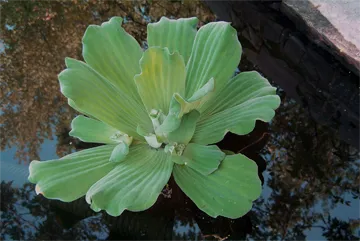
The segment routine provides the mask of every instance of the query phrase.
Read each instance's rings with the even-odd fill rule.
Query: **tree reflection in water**
[[[20,188],[1,182],[1,239],[193,239],[273,239],[288,240],[311,239],[309,232],[314,230],[328,240],[349,240],[358,239],[356,232],[359,228],[359,217],[346,219],[338,213],[344,211],[359,212],[359,155],[358,150],[338,140],[336,134],[315,123],[306,109],[300,107],[280,91],[283,102],[270,126],[257,122],[256,128],[250,135],[244,136],[229,135],[218,145],[222,148],[242,153],[256,161],[259,167],[259,176],[263,180],[264,190],[263,197],[256,201],[251,212],[240,219],[232,220],[221,217],[214,219],[201,212],[181,191],[171,178],[168,186],[153,207],[146,211],[137,213],[127,212],[116,218],[92,212],[83,198],[71,203],[48,200],[40,196],[34,196],[33,186],[29,183]],[[162,16],[184,17],[197,16],[202,24],[216,19],[201,3],[191,1],[109,1],[51,1],[10,1],[1,3],[2,41],[6,46],[1,52],[1,67],[0,71],[1,85],[1,149],[17,147],[16,159],[24,162],[39,158],[39,148],[45,139],[57,138],[57,155],[62,156],[72,151],[95,146],[75,140],[68,136],[70,121],[77,114],[69,108],[59,90],[57,75],[64,67],[64,57],[81,58],[81,38],[88,24],[99,24],[113,16],[126,16],[125,29],[146,48],[146,24],[157,20]],[[243,70],[252,70],[254,66],[248,66],[244,60],[239,68]]]
[[[81,39],[87,26],[91,24],[101,24],[113,16],[123,16],[125,30],[133,36],[145,47],[147,23],[159,20],[161,16],[176,17],[186,17],[197,16],[202,24],[214,20],[214,15],[198,1],[173,2],[169,1],[98,1],[92,0],[86,1],[72,0],[70,1],[15,1],[1,2],[1,9],[3,13],[1,17],[2,42],[6,48],[1,52],[1,66],[0,77],[2,81],[0,95],[2,110],[0,131],[3,136],[1,140],[1,149],[17,146],[17,157],[19,161],[27,161],[39,158],[38,149],[45,139],[50,139],[55,135],[59,135],[67,129],[75,113],[66,103],[66,99],[60,92],[57,76],[65,67],[64,57],[70,57],[81,60]],[[57,149],[58,155],[63,155],[69,152],[69,147],[59,145]]]

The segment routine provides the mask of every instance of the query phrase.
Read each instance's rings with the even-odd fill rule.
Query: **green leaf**
[[[125,142],[121,142],[114,148],[111,154],[109,161],[114,162],[119,162],[124,161],[129,152],[129,146]]]
[[[147,41],[149,47],[158,46],[164,48],[166,47],[172,52],[178,51],[183,58],[186,64],[190,56],[196,33],[196,28],[198,21],[197,17],[187,18],[181,18],[176,20],[172,20],[165,17],[162,17],[159,22],[148,24],[147,29]]]
[[[181,120],[180,126],[175,130],[169,133],[168,138],[169,141],[172,142],[180,143],[184,144],[188,144],[192,138],[193,135],[195,131],[196,125],[196,123],[200,116],[199,112],[195,110],[194,110],[189,113],[184,115]]]
[[[234,155],[235,153],[235,152],[228,150],[226,150],[222,149],[222,153],[223,152],[227,155]]]
[[[216,96],[204,104],[203,109],[202,115],[202,119],[206,118],[208,115],[212,115],[227,109],[243,103],[248,100],[258,97],[276,94],[276,88],[271,86],[267,79],[263,77],[256,71],[249,71],[247,72],[242,72],[237,75],[228,82],[219,92]]]
[[[138,42],[121,27],[122,22],[122,18],[118,17],[113,17],[108,22],[104,22],[101,26],[91,25],[87,28],[82,40],[83,46],[83,55],[85,62],[105,78],[109,80],[112,84],[126,93],[130,96],[141,105],[141,100],[134,82],[133,81],[133,77],[140,72],[140,68],[139,61],[143,52]]]
[[[86,113],[77,106],[76,105],[74,101],[68,98],[68,105],[78,112],[84,114],[88,116],[91,116],[87,113]]]
[[[174,177],[176,182],[184,192],[197,206],[200,209],[212,217],[222,216],[235,219],[244,215],[252,208],[252,201],[256,200],[261,195],[261,182],[258,176],[258,169],[256,163],[249,159],[243,155],[242,154],[227,156],[221,163],[219,169],[209,175],[204,175],[184,165],[175,165],[174,170]]]
[[[150,132],[146,130],[140,125],[138,125],[137,128],[137,130],[136,130],[139,135],[141,136],[145,136],[151,133],[152,132]]]
[[[146,141],[150,146],[154,148],[158,148],[161,147],[162,143],[163,142],[160,142],[155,134],[151,133],[149,134],[144,136],[144,137]]]
[[[155,203],[160,193],[170,177],[173,167],[173,163],[170,159],[170,155],[166,154],[161,150],[155,150],[146,145],[141,144],[130,147],[130,151],[125,161],[121,162],[118,166],[107,175],[91,187],[86,196],[87,201],[95,211],[104,210],[109,214],[113,216],[118,216],[126,209],[133,211],[141,211],[149,208]]]
[[[185,78],[186,74],[185,69],[185,65],[183,59],[179,53],[175,52],[171,54],[167,48],[151,47],[145,51],[143,56],[140,61],[141,69],[141,73],[135,76],[135,80],[139,93],[148,113],[149,113],[154,109],[159,111],[160,110],[165,114],[167,114],[172,97],[174,93],[184,93],[185,87]]]
[[[155,133],[160,136],[168,136],[172,132],[179,128],[183,115],[188,113],[196,109],[199,109],[202,104],[207,100],[209,96],[208,93],[214,89],[214,80],[210,79],[207,84],[200,89],[196,92],[194,94],[188,101],[184,100],[179,93],[175,93],[172,98],[170,103],[169,112],[162,124],[157,128],[155,129]],[[185,132],[183,134],[191,134]]]
[[[96,143],[113,144],[119,143],[115,139],[110,137],[114,137],[119,131],[112,127],[100,121],[80,115],[73,119],[71,126],[72,130],[69,133],[69,135],[77,138],[84,142]]]
[[[134,101],[133,97],[122,91],[116,88],[106,79],[83,62],[68,58],[66,60],[66,64],[68,68],[60,73],[59,76],[61,91],[66,97],[72,100],[79,109],[101,121],[131,136],[143,138],[136,133],[136,128],[139,123],[147,129],[151,129],[152,125],[150,119],[143,106]]]
[[[275,109],[280,105],[280,98],[275,95],[270,95],[268,96],[258,97],[247,101],[242,104],[232,107],[216,114],[210,116],[206,119],[199,121],[192,140],[190,141],[204,145],[208,144],[215,143],[223,139],[223,138],[228,131],[240,135],[244,135],[250,133],[255,127],[256,120],[260,120],[268,123],[275,115]]]
[[[111,153],[115,146],[116,145],[107,145],[85,150],[68,155],[58,160],[42,161],[31,161],[29,168],[30,174],[28,180],[33,183],[36,183],[36,192],[43,194],[46,198],[53,199],[57,199],[66,202],[71,202],[85,195],[86,193],[92,185],[104,176],[116,166],[116,164],[109,161]]]
[[[188,161],[188,159],[186,157],[175,155],[171,155],[171,161],[175,163],[180,165],[184,165],[186,161],[187,163]]]
[[[182,155],[184,157],[187,159],[184,164],[190,167],[203,175],[208,175],[212,173],[217,170],[221,162],[225,158],[225,154],[215,145],[209,146],[200,145],[195,143],[189,143],[186,147]]]
[[[165,137],[171,132],[172,132],[178,128],[180,128],[179,127],[181,123],[181,119],[179,115],[181,108],[180,104],[179,104],[175,98],[175,93],[171,100],[169,109],[168,113],[163,122],[160,126],[155,129],[155,131],[156,135],[160,136]]]
[[[242,51],[240,43],[237,37],[237,32],[229,23],[223,22],[216,22],[207,24],[199,29],[195,38],[194,44],[189,61],[186,67],[187,71],[186,86],[186,90],[185,99],[189,98],[210,79],[213,78],[216,80],[216,92],[222,88],[228,81],[233,74],[236,68],[239,63]],[[212,95],[216,95],[214,92]]]
[[[210,144],[215,143],[223,139],[224,135],[229,131],[239,135],[244,135],[249,133],[254,129],[256,120],[268,122],[273,118],[275,114],[274,110],[278,108],[280,104],[280,98],[276,94],[276,88],[272,87],[267,80],[258,73],[254,71],[241,73],[235,77],[215,96],[203,106],[204,110],[197,124],[197,127],[193,137],[192,142],[203,144]]]
[[[68,105],[78,112],[83,114],[93,119],[97,119],[94,117],[82,110],[77,106],[76,105],[74,101],[68,98]]]
[[[177,93],[174,96],[176,100],[177,100],[181,107],[181,110],[178,117],[182,117],[184,113],[185,114],[195,109],[199,111],[203,104],[207,102],[210,97],[209,93],[213,91],[214,89],[214,80],[212,77],[206,84],[195,92],[192,97],[191,97],[187,100],[185,100],[182,96]]]
[[[162,124],[157,128],[155,130],[156,135],[166,137],[172,132],[173,132],[179,128],[182,121],[183,115],[188,113],[199,107],[207,98],[206,94],[213,90],[214,84],[213,79],[210,79],[208,83],[196,93],[195,93],[193,97],[189,99],[190,102],[186,101],[177,93],[174,94],[171,100],[168,114]],[[192,127],[188,130],[191,131],[182,133],[187,135],[191,134]],[[174,133],[171,138],[176,138]],[[185,137],[190,139],[190,136]],[[180,133],[183,130],[179,130]]]

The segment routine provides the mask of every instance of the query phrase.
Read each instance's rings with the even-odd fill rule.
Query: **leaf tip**
[[[36,165],[40,163],[40,161],[36,160],[34,160],[30,163],[29,168],[29,174],[28,178],[29,182],[34,183],[36,183],[36,181],[34,177],[34,173],[35,171]]]
[[[40,186],[37,184],[35,187],[35,191],[38,196],[40,194],[43,195],[43,191],[42,193]]]

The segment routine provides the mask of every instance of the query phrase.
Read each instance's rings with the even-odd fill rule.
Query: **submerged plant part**
[[[61,91],[68,99],[69,105],[83,114],[73,120],[70,135],[86,142],[106,144],[101,146],[73,153],[60,159],[41,162],[33,161],[30,165],[30,181],[37,184],[36,191],[48,198],[69,202],[84,196],[94,211],[104,210],[112,216],[118,216],[126,209],[133,211],[145,210],[153,205],[172,174],[176,182],[198,207],[212,217],[221,216],[237,218],[247,213],[261,193],[261,183],[258,177],[257,164],[242,154],[227,155],[214,144],[220,141],[228,131],[241,135],[247,134],[253,130],[256,120],[271,121],[280,102],[274,87],[256,71],[244,72],[232,77],[239,62],[242,50],[235,29],[227,22],[215,22],[204,25],[197,31],[197,18],[171,20],[163,17],[159,22],[148,25],[148,49],[143,51],[135,39],[123,30],[121,17],[115,17],[99,26],[89,25],[82,40],[84,62],[69,58],[65,60],[67,68],[59,75]]]

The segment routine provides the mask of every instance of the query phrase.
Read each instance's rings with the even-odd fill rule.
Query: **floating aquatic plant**
[[[57,160],[31,162],[29,180],[36,184],[36,192],[50,199],[57,199],[69,202],[84,196],[94,211],[104,210],[112,216],[118,216],[126,209],[133,211],[145,210],[153,205],[172,174],[177,184],[201,210],[214,217],[219,215],[236,219],[251,210],[252,203],[262,192],[256,163],[241,154],[227,155],[214,144],[222,140],[227,132],[243,135],[253,131],[256,120],[270,121],[280,103],[274,87],[256,71],[244,72],[232,77],[239,62],[242,51],[235,29],[227,22],[215,22],[207,24],[196,30],[198,18],[171,20],[163,17],[159,22],[148,25],[148,48],[144,51],[133,37],[126,33],[121,26],[123,18],[115,17],[99,26],[92,25],[87,28],[82,41],[84,62],[69,58],[65,60],[67,68],[59,74],[61,91],[68,99],[69,105],[84,115],[77,116],[72,122],[70,135],[86,142],[106,144],[101,146],[73,153]]]

